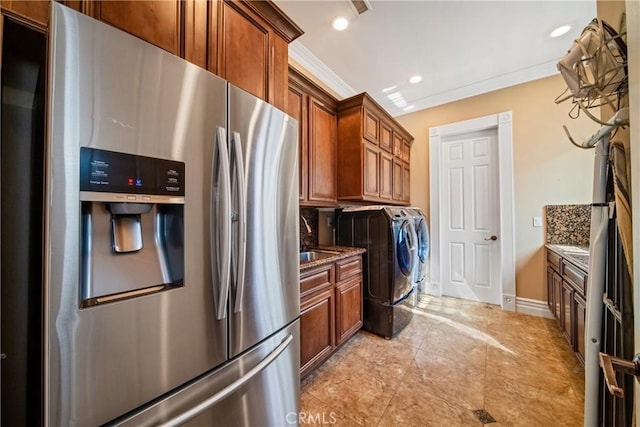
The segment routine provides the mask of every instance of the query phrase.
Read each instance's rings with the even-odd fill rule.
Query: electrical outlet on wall
[[[538,216],[534,216],[533,219],[533,227],[542,227],[542,217]]]
[[[334,215],[328,215],[327,218],[327,225],[329,228],[333,228],[334,226]]]

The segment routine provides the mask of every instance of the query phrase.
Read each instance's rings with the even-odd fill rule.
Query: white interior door
[[[442,289],[444,295],[496,304],[500,304],[502,296],[500,269],[500,254],[499,187],[497,169],[498,146],[497,129],[495,128],[442,138],[441,151],[441,177],[442,187],[441,200],[442,240],[441,244],[442,268]]]

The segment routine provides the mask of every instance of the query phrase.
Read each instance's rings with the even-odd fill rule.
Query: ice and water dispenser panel
[[[181,162],[83,147],[81,151],[80,183],[82,254],[81,306],[85,307],[143,295],[183,285],[184,269],[184,194],[185,164]]]

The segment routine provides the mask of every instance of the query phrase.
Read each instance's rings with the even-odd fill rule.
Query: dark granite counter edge
[[[567,248],[572,247],[578,247],[587,251],[588,254],[589,249],[588,247],[572,245],[550,244],[545,244],[545,248],[555,253],[568,261],[576,267],[582,270],[586,273],[590,272],[589,271],[588,265],[575,258],[572,254],[567,252]]]
[[[329,257],[309,262],[301,263],[300,266],[300,272],[305,271],[317,267],[324,265],[333,263],[339,260],[345,259],[353,256],[361,254],[366,252],[366,249],[362,248],[355,247],[335,246],[319,246],[316,248],[311,248],[310,250],[316,249],[321,250],[326,250],[333,251],[341,253]]]

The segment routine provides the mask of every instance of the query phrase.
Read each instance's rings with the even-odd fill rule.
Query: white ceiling
[[[343,98],[366,91],[391,114],[395,116],[544,77],[557,73],[556,63],[566,52],[585,26],[596,16],[596,0],[551,1],[547,0],[531,1],[508,0],[502,1],[396,1],[370,0],[371,9],[358,16],[349,0],[274,0],[277,5],[306,32],[289,46],[291,58],[310,71]],[[342,15],[353,21],[347,30],[339,33],[331,28],[333,18]],[[555,39],[548,37],[551,31],[564,23],[573,26],[568,34]],[[423,81],[412,85],[407,80],[414,75],[422,75]],[[413,109],[405,110],[397,105],[400,98]],[[395,85],[394,90],[382,91]]]

